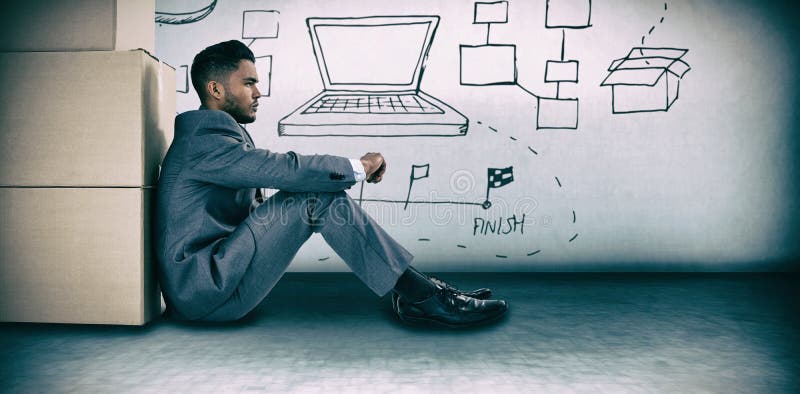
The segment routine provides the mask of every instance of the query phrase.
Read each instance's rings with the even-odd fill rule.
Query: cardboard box
[[[7,88],[0,93],[0,149],[0,186],[149,186],[156,182],[159,165],[172,139],[175,110],[175,70],[142,51],[51,52],[30,52],[0,53],[0,83]]]
[[[16,1],[6,2],[0,15],[0,51],[42,51],[127,50],[141,48],[154,53],[155,31],[155,0],[40,0],[38,1]]]
[[[150,222],[153,190],[144,188],[0,188],[0,266],[0,321],[142,325],[160,313],[160,299],[150,241]]]

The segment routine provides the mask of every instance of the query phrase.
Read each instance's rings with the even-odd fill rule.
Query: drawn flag
[[[498,188],[504,186],[513,181],[513,167],[514,166],[500,169],[494,168],[489,168],[488,170],[489,188]]]
[[[409,202],[411,189],[415,180],[417,180],[429,177],[429,172],[430,164],[418,165],[412,164],[412,170],[410,176],[410,180],[406,200],[404,206],[404,210],[407,209]]]
[[[418,180],[423,178],[427,178],[429,175],[429,170],[430,164],[426,164],[424,165],[412,165],[412,174],[411,176],[412,180]]]
[[[489,199],[490,191],[493,188],[499,188],[513,182],[513,166],[505,168],[488,168],[488,181],[486,195],[486,199],[482,205],[483,209],[488,209],[492,205]]]

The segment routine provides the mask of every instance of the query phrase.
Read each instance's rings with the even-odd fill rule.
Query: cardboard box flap
[[[680,59],[689,51],[684,49],[666,48],[633,48],[625,58],[615,59],[608,68],[609,73],[600,86],[623,85],[646,86],[654,86],[665,73],[669,72],[678,78],[682,78],[691,68],[688,64]]]

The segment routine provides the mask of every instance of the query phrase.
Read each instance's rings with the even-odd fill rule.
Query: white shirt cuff
[[[366,179],[366,173],[364,168],[363,165],[359,159],[349,159],[350,162],[354,172],[354,176],[357,183]]]

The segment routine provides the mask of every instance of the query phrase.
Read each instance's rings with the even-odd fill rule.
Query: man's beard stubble
[[[230,97],[226,95],[223,110],[229,114],[235,119],[237,123],[242,124],[247,124],[251,123],[255,121],[255,116],[251,116],[247,110],[243,111],[234,100]]]

